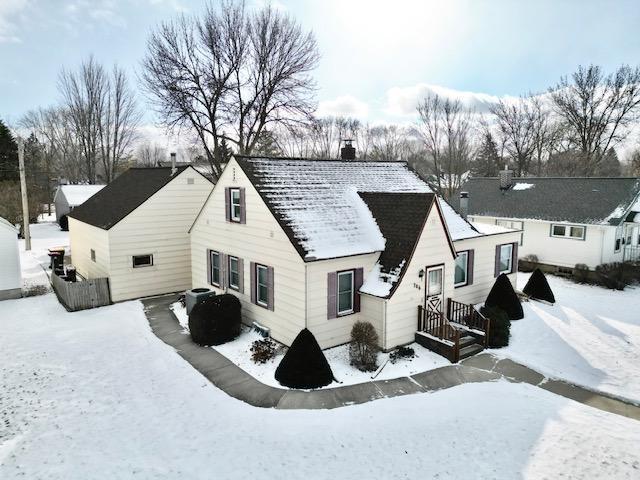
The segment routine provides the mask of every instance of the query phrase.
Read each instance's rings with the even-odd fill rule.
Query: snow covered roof
[[[3,226],[1,227],[9,229],[12,231],[16,233],[19,231],[16,227],[7,220],[2,217],[0,217],[0,226]]]
[[[498,178],[470,178],[462,188],[469,193],[469,202],[468,211],[469,215],[541,220],[585,224],[619,225],[640,196],[640,178],[595,178],[577,177],[567,178],[527,177],[522,179],[515,179],[513,187],[505,191],[500,190]]]
[[[66,199],[69,206],[74,207],[78,206],[82,204],[96,193],[105,187],[105,185],[60,185],[56,197],[59,191],[61,191]]]

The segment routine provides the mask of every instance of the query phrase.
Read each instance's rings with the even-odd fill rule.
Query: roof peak
[[[552,177],[514,177],[512,181],[542,180],[551,179],[574,180],[640,180],[640,177],[590,177],[582,176],[570,177],[554,176]],[[500,177],[470,177],[469,180],[498,180]]]

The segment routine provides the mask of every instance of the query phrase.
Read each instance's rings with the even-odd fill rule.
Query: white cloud
[[[0,0],[0,43],[21,43],[21,38],[15,33],[19,30],[14,20],[28,5],[28,0]]]
[[[368,116],[369,110],[368,104],[350,95],[343,95],[331,100],[321,101],[318,106],[317,115],[321,117],[332,116],[337,116],[354,117],[362,120]]]

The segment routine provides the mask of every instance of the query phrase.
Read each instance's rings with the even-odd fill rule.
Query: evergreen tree
[[[485,132],[480,146],[472,164],[472,175],[479,177],[493,177],[497,176],[500,169],[500,157],[498,151],[497,145],[491,132]]]
[[[605,177],[620,177],[622,173],[621,165],[616,152],[614,148],[609,148],[604,155],[600,163],[596,172],[596,176]]]
[[[18,155],[18,146],[11,132],[2,120],[0,120],[0,181],[5,180],[19,180]]]
[[[220,164],[227,164],[231,158],[233,152],[228,145],[227,141],[223,138],[221,141],[219,146],[215,153],[216,156]]]

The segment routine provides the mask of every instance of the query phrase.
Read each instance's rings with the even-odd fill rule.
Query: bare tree
[[[624,138],[629,126],[637,119],[640,102],[640,68],[634,68],[624,65],[606,77],[599,66],[591,65],[587,67],[580,66],[571,76],[571,80],[564,76],[557,85],[549,90],[556,111],[563,123],[572,147],[579,151],[583,160],[583,175],[593,175],[601,162],[604,154],[609,148],[614,146]]]
[[[268,126],[272,131],[279,125],[291,126],[308,117],[314,107],[313,97],[315,89],[310,73],[316,67],[319,57],[316,42],[312,33],[305,33],[294,19],[270,7],[263,8],[255,12],[249,12],[243,3],[224,1],[217,10],[210,4],[202,17],[181,16],[173,21],[164,23],[149,37],[147,54],[143,62],[142,80],[165,125],[170,128],[187,128],[196,132],[215,176],[221,174],[221,164],[215,153],[224,138],[237,153],[251,154]]]
[[[166,160],[167,155],[166,149],[163,148],[154,143],[149,142],[144,144],[139,145],[135,154],[135,160],[137,165],[147,167],[152,167],[159,166],[162,161]]]

